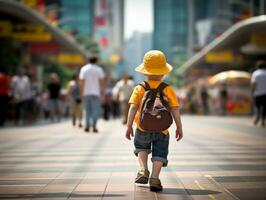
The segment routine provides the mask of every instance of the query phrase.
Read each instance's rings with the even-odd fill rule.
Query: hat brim
[[[146,75],[163,75],[168,73],[172,71],[172,66],[170,64],[166,63],[166,65],[162,68],[157,68],[159,69],[154,68],[150,69],[145,68],[144,64],[142,62],[142,64],[135,68],[135,71],[139,72]]]

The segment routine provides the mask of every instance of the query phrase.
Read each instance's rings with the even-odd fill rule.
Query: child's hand
[[[182,139],[183,135],[182,127],[181,129],[180,127],[176,129],[176,140],[178,141]]]
[[[131,140],[131,137],[134,137],[133,130],[133,128],[131,127],[127,127],[126,133],[125,136],[128,140]]]

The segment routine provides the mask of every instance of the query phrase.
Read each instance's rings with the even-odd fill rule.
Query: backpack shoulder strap
[[[148,83],[149,82],[144,81],[142,82],[138,85],[142,86],[145,90],[146,91],[151,89]]]
[[[163,82],[162,81],[158,87],[157,86],[157,91],[160,93],[162,93],[164,89],[169,85]]]

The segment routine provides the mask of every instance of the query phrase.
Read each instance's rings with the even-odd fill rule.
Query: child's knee
[[[163,167],[166,167],[168,164],[168,160],[166,158],[160,157],[152,157],[151,160],[153,163],[153,164],[157,163],[161,163]]]
[[[136,149],[135,148],[134,153],[138,158],[139,154],[144,154],[145,155],[146,154],[147,155],[151,153],[151,150],[149,149]]]

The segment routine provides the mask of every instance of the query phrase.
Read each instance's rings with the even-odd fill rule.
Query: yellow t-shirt
[[[136,86],[130,98],[129,103],[130,104],[134,104],[138,106],[138,109],[134,119],[134,121],[138,129],[140,129],[141,131],[145,131],[144,130],[140,128],[139,121],[140,114],[141,110],[141,106],[140,106],[142,99],[143,96],[145,92],[145,90],[141,85],[137,85],[139,86]],[[163,90],[164,95],[168,98],[168,102],[170,107],[178,107],[179,105],[179,103],[176,95],[175,92],[172,87],[168,86]],[[147,82],[151,88],[156,88],[160,85],[161,81],[149,80]],[[168,134],[168,130],[164,130],[163,132],[164,134]]]

